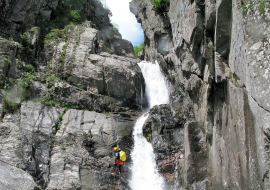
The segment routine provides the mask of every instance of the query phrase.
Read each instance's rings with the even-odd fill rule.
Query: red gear
[[[123,165],[123,161],[119,160],[117,160],[116,163],[118,165]]]

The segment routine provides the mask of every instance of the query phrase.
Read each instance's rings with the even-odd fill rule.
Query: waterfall
[[[133,190],[152,190],[150,189],[160,190],[164,189],[165,182],[161,175],[158,172],[156,164],[155,157],[152,145],[144,139],[142,127],[144,123],[148,116],[148,113],[144,113],[136,122],[133,134],[134,138],[134,147],[131,156],[133,163],[131,170],[132,172],[132,176],[130,180],[130,185]],[[145,80],[146,86],[146,95],[149,103],[148,112],[154,105],[165,104],[169,104],[169,95],[165,79],[160,70],[159,64],[156,62],[155,64],[148,62],[143,61],[138,64],[142,71]]]

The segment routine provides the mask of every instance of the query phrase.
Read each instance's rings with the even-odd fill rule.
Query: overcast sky
[[[108,7],[111,11],[113,16],[111,18],[111,22],[116,25],[122,35],[122,38],[130,41],[133,45],[134,46],[139,45],[143,40],[144,36],[143,31],[141,27],[141,24],[137,23],[137,21],[134,15],[130,12],[129,7],[129,2],[133,0],[101,0],[106,7]]]

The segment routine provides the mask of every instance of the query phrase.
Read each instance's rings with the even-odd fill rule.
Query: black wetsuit
[[[118,150],[116,154],[114,155],[116,156],[115,161],[115,166],[116,168],[118,164],[119,168],[119,173],[123,173],[121,172],[122,168],[122,165],[117,163],[117,162],[121,161],[120,162],[124,163],[120,160],[120,151],[122,150]],[[119,161],[118,161],[118,160],[119,160]]]
[[[98,40],[94,40],[94,44],[93,44],[95,47],[95,52],[97,55],[99,46],[99,41]]]

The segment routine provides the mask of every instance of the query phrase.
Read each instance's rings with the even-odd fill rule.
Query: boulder
[[[48,88],[43,84],[37,81],[32,81],[32,84],[30,86],[31,95],[30,96],[34,98],[38,98],[42,97],[47,94],[48,90]]]
[[[143,51],[139,51],[141,52],[138,52],[138,56],[140,60],[144,60],[144,56]]]
[[[114,51],[115,49],[115,54],[120,56],[124,56],[128,57],[136,59],[135,58],[135,56],[133,47],[132,43],[126,40],[122,39],[115,39],[113,43]]]
[[[33,190],[40,189],[37,185],[33,179],[31,175],[30,175],[26,172],[22,170],[8,164],[6,162],[0,161],[0,170],[1,174],[0,187],[2,189],[16,190],[18,189],[27,190]]]

